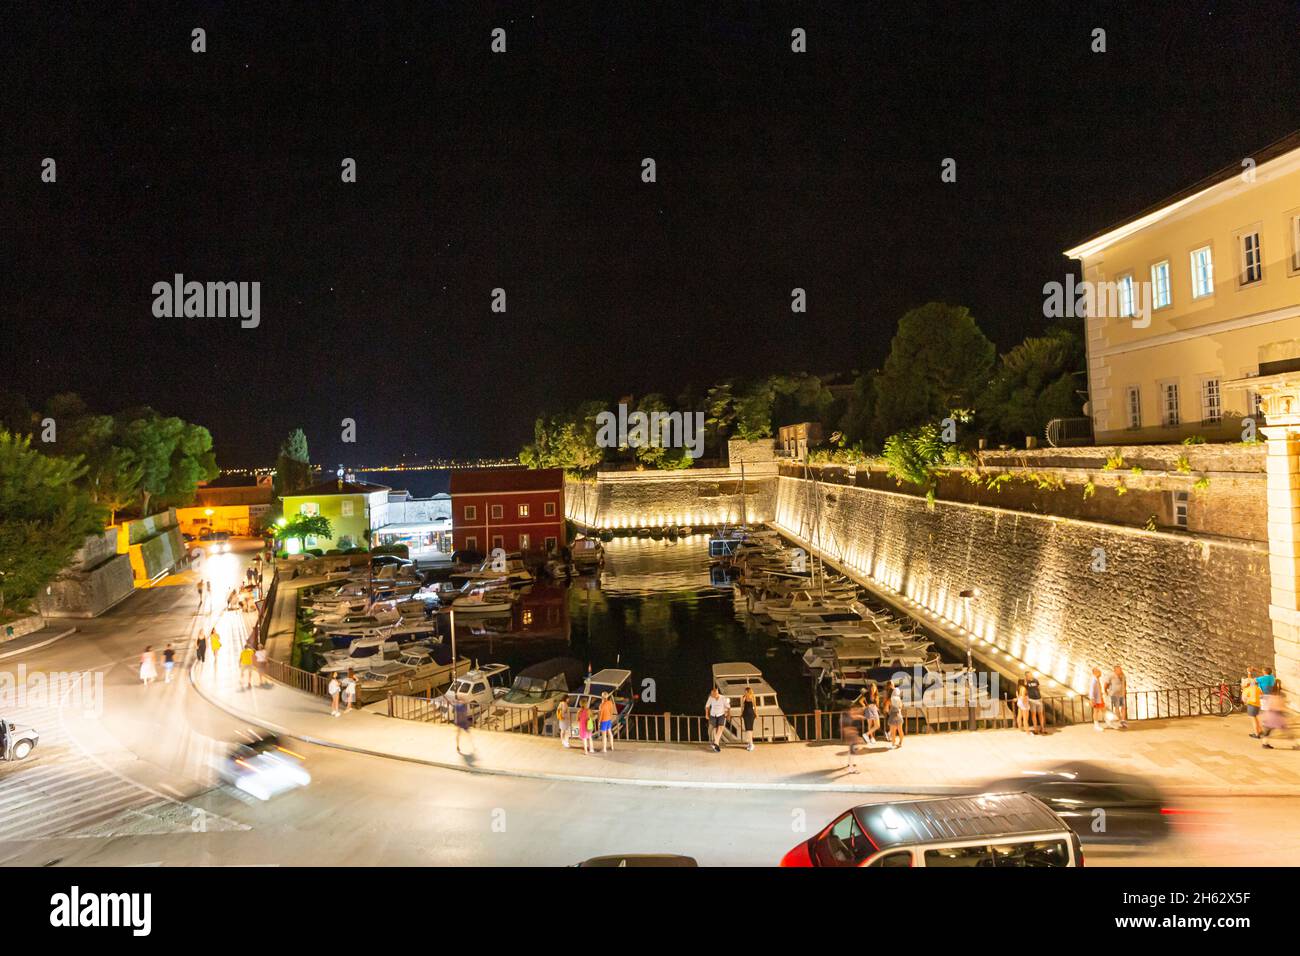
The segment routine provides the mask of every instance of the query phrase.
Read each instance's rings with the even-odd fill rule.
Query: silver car
[[[15,724],[0,717],[0,759],[9,760],[21,760],[26,758],[36,746],[39,741],[39,735],[35,729]]]

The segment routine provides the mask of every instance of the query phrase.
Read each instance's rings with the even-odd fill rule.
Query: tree
[[[1028,338],[1002,357],[981,404],[987,425],[1003,439],[1014,441],[1029,435],[1042,436],[1050,419],[1079,416],[1082,403],[1078,395],[1079,375],[1083,368],[1084,352],[1079,336],[1069,330],[1059,329],[1044,337]]]
[[[312,484],[313,472],[310,461],[307,439],[302,429],[298,428],[292,431],[280,447],[275,469],[275,492],[278,498],[306,488]]]
[[[838,424],[838,429],[843,433],[845,445],[855,445],[872,440],[878,372],[871,369],[857,377],[854,381],[854,389],[846,408]]]
[[[16,436],[6,430],[0,432],[0,568],[6,600],[21,609],[64,568],[88,535],[103,531],[105,513],[78,484],[84,475],[80,460],[46,455],[32,449],[30,436]]]
[[[888,465],[888,473],[897,480],[906,481],[924,490],[929,501],[933,503],[939,464],[963,464],[963,454],[956,444],[944,440],[943,427],[940,423],[930,422],[916,428],[891,435],[884,443],[883,455]],[[967,421],[972,416],[968,410],[953,410],[948,416],[959,422]]]
[[[834,396],[818,376],[806,373],[794,375],[776,375],[769,380],[773,391],[772,425],[779,426],[811,421],[828,424],[825,420],[834,402]]]
[[[212,447],[213,443],[210,433],[202,426],[183,422],[170,461],[170,467],[164,489],[165,503],[169,505],[189,504],[193,501],[197,484],[214,479],[219,473]]]
[[[659,434],[651,435],[651,443],[634,449],[636,461],[645,467],[658,470],[678,470],[690,467],[694,463],[684,444],[673,446],[666,446],[661,443],[670,436]],[[649,416],[653,413],[667,414],[672,411],[662,396],[657,393],[651,393],[644,396],[639,402],[636,410]]]
[[[141,469],[141,478],[139,486],[140,514],[150,515],[152,500],[166,495],[176,486],[172,479],[173,457],[186,425],[178,418],[160,416],[150,408],[121,414],[118,419],[118,436],[124,447],[132,453]]]
[[[306,551],[306,541],[308,537],[324,538],[328,539],[333,537],[331,524],[328,518],[320,515],[310,515],[300,514],[295,516],[279,529],[276,536],[283,540],[299,539],[302,549]]]
[[[92,501],[108,509],[110,524],[116,524],[116,514],[136,499],[143,476],[143,467],[128,449],[113,446],[101,460],[87,469],[87,485]]]
[[[754,384],[747,388],[741,396],[734,400],[734,429],[737,437],[744,440],[753,441],[772,437],[772,415],[775,396],[775,389],[772,378]]]
[[[597,415],[606,410],[604,403],[595,400],[581,406],[575,412],[539,416],[534,423],[534,441],[524,446],[519,453],[520,462],[529,468],[562,468],[578,474],[588,474],[604,460],[605,450],[598,443]]]
[[[873,432],[875,437],[890,435],[942,418],[952,408],[973,406],[985,385],[996,354],[995,347],[983,334],[966,307],[930,302],[905,314],[900,321],[884,366],[877,379],[876,401]]]

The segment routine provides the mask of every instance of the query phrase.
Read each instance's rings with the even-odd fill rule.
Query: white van
[[[1025,793],[990,793],[978,795],[865,805],[848,810],[815,835],[787,852],[780,865],[790,867],[824,866],[837,867],[1082,867],[1084,862],[1080,841],[1063,819],[1037,798]]]

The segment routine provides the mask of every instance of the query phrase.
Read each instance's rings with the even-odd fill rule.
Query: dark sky
[[[1043,328],[1041,285],[1066,274],[1066,246],[1300,127],[1300,2],[1136,4],[636,3],[475,3],[278,4],[7,6],[0,27],[0,213],[5,377],[33,402],[69,389],[106,411],[142,402],[210,427],[222,465],[270,464],[285,432],[303,426],[317,462],[371,465],[400,455],[513,454],[541,408],[785,370],[821,372],[879,365],[903,311],[933,298],[966,304],[1002,351]],[[154,319],[151,286],[179,271],[189,279],[261,281],[261,327],[246,331],[233,319]],[[807,289],[809,313],[790,314],[790,288]],[[58,184],[39,182],[42,157],[58,160]],[[790,53],[791,28],[808,30],[808,53]],[[490,313],[490,289],[507,289],[508,313]],[[338,442],[343,417],[357,420],[357,445]],[[207,53],[189,52],[192,27],[207,29]],[[342,158],[358,160],[358,183],[340,182]],[[658,183],[641,183],[641,158],[657,160]],[[489,33],[505,28],[509,52],[492,55]],[[958,160],[957,183],[940,182],[942,158]],[[1090,52],[1093,27],[1106,29],[1108,53]]]

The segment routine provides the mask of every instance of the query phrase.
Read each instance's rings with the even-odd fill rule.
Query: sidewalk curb
[[[43,648],[76,632],[77,628],[72,626],[56,635],[36,644],[30,645],[23,648],[5,653],[0,653],[0,661],[10,658],[20,656],[35,650]]]
[[[914,794],[924,796],[943,796],[967,794],[974,788],[970,785],[887,785],[822,783],[800,783],[664,780],[613,777],[480,767],[384,752],[337,742],[301,733],[232,707],[204,690],[194,679],[191,668],[188,679],[198,695],[213,706],[236,718],[315,745],[346,752],[467,773],[537,780],[640,787],[706,790],[766,790],[770,791]],[[1175,797],[1299,797],[1300,788],[1267,790],[1245,786],[1203,787],[1165,788],[1165,795]],[[292,689],[276,682],[277,689]]]

